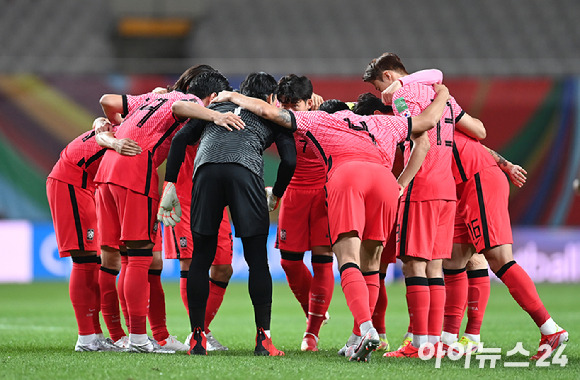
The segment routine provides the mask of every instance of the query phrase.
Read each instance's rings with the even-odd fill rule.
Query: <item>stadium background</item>
[[[71,261],[58,259],[45,192],[45,180],[64,145],[89,127],[100,111],[98,100],[103,93],[142,93],[160,85],[171,84],[186,67],[205,62],[221,70],[236,88],[247,72],[268,71],[277,78],[290,72],[311,77],[315,91],[324,97],[354,100],[359,93],[372,90],[359,79],[369,60],[387,50],[399,54],[410,72],[435,66],[445,73],[445,82],[466,111],[484,121],[489,134],[484,143],[528,171],[528,182],[521,190],[512,186],[510,210],[515,231],[515,257],[536,281],[580,282],[580,197],[573,195],[571,184],[580,167],[580,3],[576,0],[511,0],[413,1],[403,4],[381,0],[297,0],[290,2],[278,0],[109,0],[80,1],[76,0],[0,0],[0,155],[0,257],[5,264],[0,271],[0,282],[66,279]],[[275,151],[266,154],[266,182],[272,182],[277,164]],[[244,264],[237,243],[233,278],[245,278]],[[273,277],[284,279],[275,250],[270,249]],[[164,277],[177,278],[179,271],[174,262],[165,262]],[[273,247],[274,223],[269,244]],[[398,277],[396,269],[389,276]]]

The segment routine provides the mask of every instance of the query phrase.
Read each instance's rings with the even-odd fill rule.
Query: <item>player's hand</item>
[[[515,165],[510,163],[507,173],[510,178],[511,182],[518,187],[522,187],[525,183],[527,178],[526,177],[527,172],[520,166],[519,165]]]
[[[121,139],[116,139],[114,143],[114,148],[119,154],[127,156],[134,156],[140,154],[142,150],[138,143],[131,139],[127,138]]]
[[[265,190],[268,206],[269,213],[275,210],[279,205],[279,198],[273,194],[272,190],[274,189],[271,187],[266,187]]]
[[[396,80],[384,90],[382,91],[381,96],[381,97],[383,104],[390,106],[392,103],[392,97],[395,92],[402,87],[401,81],[397,80]]]
[[[175,184],[171,182],[166,182],[164,186],[163,193],[161,199],[157,216],[157,219],[162,222],[165,226],[169,226],[174,227],[181,219],[181,215],[182,213],[179,200],[176,193]]]
[[[324,100],[320,95],[313,93],[311,97],[312,104],[311,109],[312,110],[318,110],[320,106],[324,101]]]
[[[107,118],[103,117],[98,117],[100,118],[95,119],[93,123],[93,130],[94,130],[96,134],[103,132],[109,132],[113,131],[113,126]]]
[[[167,88],[161,87],[155,87],[151,92],[158,94],[166,94],[168,92]]]
[[[231,112],[222,113],[216,112],[213,119],[213,123],[219,126],[221,126],[230,131],[234,129],[239,130],[244,129],[245,124],[241,117]]]
[[[443,84],[434,84],[433,87],[438,96],[445,96],[448,100],[450,97],[449,89]]]
[[[576,178],[573,182],[573,188],[576,193],[576,194],[580,195],[580,178]]]
[[[231,99],[233,92],[231,91],[222,91],[218,93],[218,95],[214,98],[212,99],[211,103],[227,102],[231,101]]]
[[[399,198],[403,196],[405,190],[405,186],[401,185],[403,184],[398,183],[399,189]]]

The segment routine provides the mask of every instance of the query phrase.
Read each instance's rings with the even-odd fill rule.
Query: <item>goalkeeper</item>
[[[249,267],[249,291],[254,308],[257,331],[255,355],[279,356],[284,354],[273,346],[270,336],[270,325],[272,294],[272,282],[267,260],[267,240],[269,228],[268,210],[272,211],[292,178],[296,161],[296,150],[293,137],[290,132],[230,103],[220,103],[209,108],[222,113],[230,111],[241,116],[246,128],[230,132],[210,121],[192,120],[173,138],[167,162],[165,190],[161,200],[158,218],[170,226],[180,219],[180,209],[174,187],[185,153],[186,146],[200,142],[194,165],[191,211],[191,227],[194,244],[194,252],[188,275],[187,289],[190,321],[193,334],[190,344],[190,354],[207,354],[203,333],[205,311],[208,294],[208,272],[216,252],[218,231],[225,206],[229,207],[236,235],[242,239],[244,255]],[[240,89],[241,93],[274,103],[275,99],[276,80],[267,73],[253,73],[242,82]],[[281,159],[274,187],[264,195],[263,167],[263,151],[274,142]],[[176,102],[173,106],[173,113],[179,117],[195,118],[200,116],[189,102]]]

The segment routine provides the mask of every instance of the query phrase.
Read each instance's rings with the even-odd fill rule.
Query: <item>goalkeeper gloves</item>
[[[181,208],[179,200],[177,196],[176,191],[175,184],[171,182],[166,182],[164,186],[162,197],[161,199],[157,216],[157,219],[161,222],[166,226],[175,226],[177,222],[181,221]]]
[[[273,194],[272,189],[274,188],[270,187],[266,187],[265,190],[269,212],[271,212],[275,210],[279,205],[279,198]]]

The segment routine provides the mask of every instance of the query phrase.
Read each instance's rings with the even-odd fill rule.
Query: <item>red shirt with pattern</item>
[[[453,140],[455,123],[460,119],[464,112],[455,100],[451,98],[441,119],[437,126],[427,131],[431,147],[421,167],[411,183],[405,191],[403,199],[413,201],[436,200],[456,200],[455,183],[451,169]],[[395,114],[408,117],[417,115],[430,105],[437,95],[431,86],[415,83],[402,87],[393,94],[392,108]],[[404,160],[406,166],[410,155],[410,141],[405,142]],[[411,192],[410,196],[406,193]]]
[[[456,184],[459,184],[468,180],[476,174],[486,168],[493,167],[497,165],[495,161],[491,155],[483,145],[478,140],[468,136],[460,131],[456,130],[454,135],[455,139],[453,150],[453,161],[452,169]]]
[[[174,102],[182,100],[196,101],[202,105],[201,99],[193,95],[174,91],[166,94],[149,93],[136,96],[124,95],[123,99],[126,117],[120,125],[116,134],[116,138],[130,138],[137,142],[142,150],[141,154],[134,156],[123,156],[114,151],[107,151],[104,156],[95,179],[96,183],[112,183],[126,188],[155,199],[159,199],[157,167],[167,158],[173,136],[183,125],[187,119],[182,121],[177,119],[171,111],[171,107]]]

